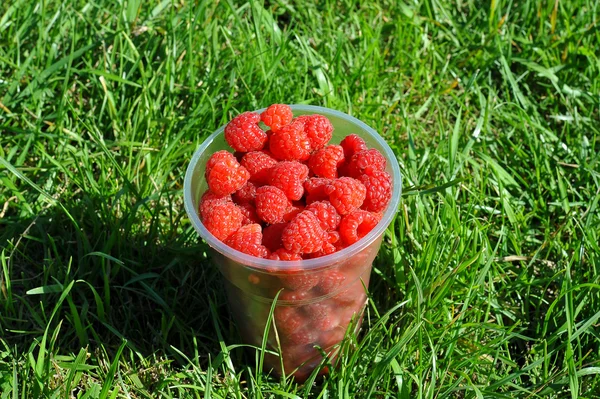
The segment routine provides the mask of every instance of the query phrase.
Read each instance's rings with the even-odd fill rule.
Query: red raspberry
[[[328,233],[328,237],[327,241],[332,244],[336,244],[340,243],[340,235],[338,231],[329,231]]]
[[[356,281],[358,282],[352,284],[349,288],[342,290],[334,296],[332,298],[337,305],[341,305],[345,308],[352,304],[360,304],[361,309],[366,301],[366,294],[363,286],[361,280]],[[360,313],[358,308],[354,312]]]
[[[247,203],[254,203],[256,192],[256,186],[252,182],[248,181],[246,184],[232,195],[233,201],[238,204]]]
[[[306,204],[308,205],[313,202],[327,200],[329,198],[324,189],[334,180],[323,178],[308,178],[304,183],[304,188],[307,194],[306,197]]]
[[[219,203],[231,202],[231,196],[229,195],[223,196],[217,195],[213,193],[208,190],[202,195],[199,206],[199,211],[202,219],[202,214]]]
[[[206,179],[210,190],[217,195],[229,195],[240,189],[247,181],[250,176],[249,172],[239,164],[233,155],[229,158],[217,161],[212,161],[216,154],[208,161],[207,165],[210,164],[209,172]]]
[[[335,245],[330,243],[326,241],[323,245],[323,247],[318,251],[307,255],[307,259],[317,258],[320,257],[331,254],[337,251],[338,249]]]
[[[208,231],[212,233],[216,238],[222,241],[226,239],[242,226],[243,216],[239,208],[232,202],[225,202],[223,203],[218,203],[206,208],[206,210],[201,214],[202,222]]]
[[[323,255],[328,255],[336,252],[340,249],[334,244],[332,244],[328,242],[323,246],[322,250]]]
[[[248,224],[240,228],[234,233],[229,236],[224,242],[232,248],[250,255],[263,258],[267,256],[267,249],[261,244],[262,240],[261,226],[258,224]]]
[[[283,126],[288,124],[292,121],[293,117],[292,110],[288,105],[282,104],[273,104],[266,109],[260,116],[263,123],[268,126],[275,132]]]
[[[246,112],[237,116],[227,124],[224,130],[225,141],[236,151],[245,152],[261,150],[264,146],[267,140],[267,134],[257,125],[261,117],[257,114],[252,112]]]
[[[301,329],[305,324],[304,318],[297,307],[287,306],[276,306],[273,316],[277,329],[281,334],[285,336],[290,334]]]
[[[262,222],[258,216],[256,212],[255,206],[250,203],[243,203],[238,205],[238,207],[242,213],[244,217],[241,225],[255,224],[259,224]]]
[[[279,299],[283,301],[287,301],[296,302],[306,300],[309,296],[310,295],[308,291],[287,291],[285,290],[280,294]]]
[[[367,300],[366,294],[362,285],[358,290],[354,289],[349,289],[342,292],[332,298],[334,304],[338,306],[341,305],[343,310],[340,314],[340,320],[341,326],[347,327],[352,320],[361,320],[364,313],[363,310]],[[354,306],[347,306],[349,305],[356,305]]]
[[[374,149],[361,151],[353,155],[347,163],[346,170],[347,175],[358,179],[364,173],[366,168],[370,167],[374,170],[378,170],[382,171],[385,170],[386,164],[386,159],[378,150]]]
[[[270,254],[268,258],[269,259],[273,260],[292,261],[302,260],[302,258],[299,254],[295,253],[292,253],[282,248],[280,248]]]
[[[303,271],[296,272],[298,273],[282,276],[279,277],[281,281],[284,288],[289,290],[296,291],[307,291],[313,288],[319,281],[319,277],[312,273],[307,273]],[[298,254],[295,255],[299,256]]]
[[[336,252],[344,248],[344,246],[338,231],[329,231],[328,234],[327,244],[325,244],[322,250],[325,255]]]
[[[308,165],[310,169],[316,176],[333,179],[338,177],[338,168],[344,163],[344,155],[342,147],[338,145],[328,145],[312,154],[308,161]]]
[[[278,223],[265,227],[263,230],[263,243],[271,252],[275,252],[279,249],[283,247],[282,239],[281,239],[283,231],[287,226],[288,223]]]
[[[308,176],[309,170],[307,166],[297,161],[283,161],[285,162],[280,162],[271,168],[269,180],[270,185],[280,188],[290,200],[297,200],[301,199],[304,193],[304,189],[303,184]]]
[[[287,336],[283,336],[283,341],[295,345],[307,345],[315,342],[318,337],[318,332],[314,330],[309,328],[305,328],[305,329],[295,332]],[[303,323],[306,324],[306,322]]]
[[[340,344],[344,339],[348,323],[344,324],[346,325],[341,324],[341,318],[338,314],[335,318],[339,320],[337,328],[333,330],[321,332],[319,339],[320,346],[325,352],[329,353],[333,353],[332,349],[334,349],[333,347]],[[328,367],[324,367],[321,371],[321,373],[329,373]]]
[[[322,275],[321,280],[317,287],[322,294],[325,295],[332,293],[341,288],[343,284],[346,279],[346,276],[340,272],[336,270],[331,270],[333,271],[326,272]]]
[[[309,139],[312,150],[317,150],[324,147],[332,138],[333,126],[329,120],[324,115],[313,114],[315,115],[309,115],[299,116],[296,120],[304,125],[304,129]]]
[[[349,160],[354,154],[368,149],[368,148],[364,140],[359,136],[355,134],[352,134],[347,136],[341,141],[340,145],[344,150],[344,154],[345,158]]]
[[[342,177],[332,181],[325,189],[325,193],[329,196],[330,203],[333,205],[340,215],[345,215],[360,207],[363,203],[366,196],[366,187],[359,181],[349,177]]]
[[[302,123],[291,123],[291,124],[284,126],[279,130],[275,132],[270,136],[269,143],[269,147],[270,151],[276,159],[283,160],[296,160],[303,161],[309,158],[311,150],[311,145],[306,133],[304,132]]]
[[[270,186],[263,186],[258,188],[256,192],[255,202],[257,215],[264,221],[271,224],[281,222],[287,210],[291,206],[283,191],[276,187]]]
[[[304,204],[300,201],[294,201],[290,207],[287,211],[283,218],[284,222],[288,222],[294,219],[296,215],[303,211],[305,208]]]
[[[211,170],[217,163],[222,162],[230,163],[237,162],[237,158],[231,153],[225,150],[214,152],[206,163],[205,168],[205,177],[207,180]]]
[[[306,210],[313,212],[319,220],[322,228],[327,231],[336,229],[340,222],[341,218],[332,204],[327,201],[317,201],[319,202],[314,202],[307,206]]]
[[[310,323],[316,330],[323,331],[330,331],[339,325],[338,309],[334,309],[324,303],[315,303],[303,306],[302,309],[306,315]]]
[[[311,211],[303,211],[296,216],[288,225],[283,232],[282,237],[283,247],[290,251],[297,253],[311,253],[320,250],[326,240],[326,232],[321,228],[319,219]]]
[[[270,168],[277,164],[277,160],[274,159],[268,151],[254,151],[253,152],[249,152],[244,155],[241,161],[241,165],[245,167],[250,172],[250,180],[258,185],[262,185],[267,184],[270,172]]]
[[[375,215],[370,212],[362,210],[357,210],[343,217],[339,229],[340,235],[345,245],[350,245],[356,242],[368,233],[378,224],[379,220],[376,215]]]
[[[361,208],[371,212],[380,212],[386,208],[392,196],[392,177],[385,171],[380,171],[367,168],[364,173],[360,178],[360,180],[366,188],[366,197]]]

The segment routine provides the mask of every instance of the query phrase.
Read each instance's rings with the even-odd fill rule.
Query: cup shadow
[[[51,343],[58,355],[77,354],[82,347],[90,353],[104,352],[113,357],[123,342],[140,356],[174,360],[184,366],[191,360],[200,366],[206,366],[210,358],[215,359],[221,350],[216,331],[214,312],[225,342],[239,342],[239,336],[231,320],[220,273],[207,256],[208,246],[200,241],[185,217],[182,207],[178,216],[173,217],[163,208],[144,219],[135,204],[125,212],[109,211],[110,205],[105,198],[83,195],[82,200],[71,206],[65,206],[65,211],[56,206],[47,208],[34,217],[21,218],[15,209],[10,208],[0,220],[0,253],[4,253],[6,273],[0,268],[0,335],[6,346],[12,348],[17,356],[27,356],[36,340],[40,341],[47,328],[50,337],[60,328],[60,332]],[[35,204],[35,194],[25,193],[25,198]],[[180,198],[181,192],[170,192],[173,199]]]

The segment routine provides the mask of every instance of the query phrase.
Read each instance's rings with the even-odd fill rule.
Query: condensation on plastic
[[[223,137],[223,126],[209,136],[194,154],[186,172],[184,187],[185,209],[195,229],[213,250],[211,256],[212,261],[224,275],[228,299],[243,340],[252,345],[261,346],[264,329],[273,299],[279,294],[274,322],[278,322],[278,311],[286,307],[307,322],[301,330],[286,334],[285,324],[290,321],[279,320],[278,332],[283,360],[269,355],[265,360],[265,368],[281,374],[281,362],[287,374],[295,371],[296,380],[302,380],[323,360],[315,344],[329,353],[341,341],[352,318],[361,318],[366,301],[365,290],[368,286],[372,263],[379,249],[385,230],[396,214],[401,194],[401,174],[394,154],[385,141],[371,128],[359,120],[341,112],[322,107],[303,105],[291,105],[294,115],[319,114],[327,116],[335,128],[331,143],[338,143],[349,134],[356,133],[364,139],[368,147],[378,149],[387,159],[387,170],[393,178],[393,192],[391,201],[377,226],[367,235],[356,243],[336,253],[314,259],[298,261],[277,261],[253,257],[228,247],[208,232],[201,222],[197,212],[199,201],[207,186],[204,176],[205,163],[214,152],[225,149],[231,150]],[[340,282],[334,287],[325,288],[324,279],[330,278],[333,273]],[[273,327],[269,333],[269,349],[278,351]]]

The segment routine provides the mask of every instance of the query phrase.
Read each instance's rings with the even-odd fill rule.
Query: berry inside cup
[[[392,196],[392,178],[386,170],[386,158],[376,149],[369,149],[362,138],[355,134],[348,135],[338,144],[330,143],[334,127],[325,116],[316,114],[293,117],[290,107],[283,104],[273,104],[261,113],[245,112],[232,119],[224,129],[225,139],[233,151],[218,151],[207,160],[205,176],[208,187],[199,204],[200,219],[208,230],[217,238],[233,248],[250,255],[279,260],[311,259],[331,254],[351,245],[364,236],[377,224]],[[265,238],[264,231],[275,225],[281,230],[281,239],[274,243],[271,238]],[[331,233],[337,233],[341,240],[330,242]],[[257,240],[263,247],[257,249]],[[253,228],[244,228],[251,223]]]
[[[245,112],[232,119],[224,129],[224,138],[231,149],[213,152],[203,168],[207,188],[199,200],[197,212],[204,227],[218,240],[233,249],[266,261],[285,261],[289,267],[270,266],[258,269],[230,261],[223,252],[215,261],[225,276],[229,302],[243,337],[250,344],[260,346],[273,299],[277,296],[278,302],[272,317],[274,326],[268,337],[269,349],[279,351],[283,361],[266,357],[266,368],[280,373],[293,374],[298,381],[304,380],[323,360],[323,351],[329,355],[328,362],[334,362],[336,348],[351,325],[359,326],[365,304],[372,262],[379,248],[381,237],[351,256],[319,268],[307,268],[302,261],[331,255],[359,242],[378,225],[392,198],[393,179],[386,169],[387,160],[377,149],[369,147],[358,134],[349,134],[339,141],[332,142],[335,127],[326,116],[318,114],[294,116],[291,108],[283,104],[273,104],[261,113]],[[331,368],[323,367],[321,373]]]

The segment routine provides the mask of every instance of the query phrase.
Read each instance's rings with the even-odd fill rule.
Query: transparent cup
[[[378,149],[387,159],[387,170],[393,178],[392,198],[378,225],[358,242],[338,252],[318,258],[298,261],[277,261],[253,257],[233,249],[217,239],[204,227],[198,216],[198,207],[201,196],[207,189],[204,173],[206,162],[214,152],[225,149],[231,151],[224,138],[222,126],[207,138],[194,154],[186,172],[184,187],[185,209],[195,229],[211,248],[211,259],[225,277],[225,285],[229,304],[243,340],[248,344],[260,347],[272,304],[277,296],[272,326],[268,332],[267,349],[280,353],[281,358],[271,355],[265,357],[264,371],[272,371],[278,374],[293,374],[298,382],[303,380],[323,361],[323,351],[334,362],[337,348],[352,321],[359,327],[367,299],[366,295],[373,261],[379,249],[386,229],[396,213],[401,195],[401,176],[398,164],[393,152],[381,136],[360,120],[338,111],[322,107],[305,105],[290,105],[295,116],[310,114],[320,114],[326,116],[334,126],[332,143],[338,143],[346,136],[353,133],[363,137],[368,147]]]

